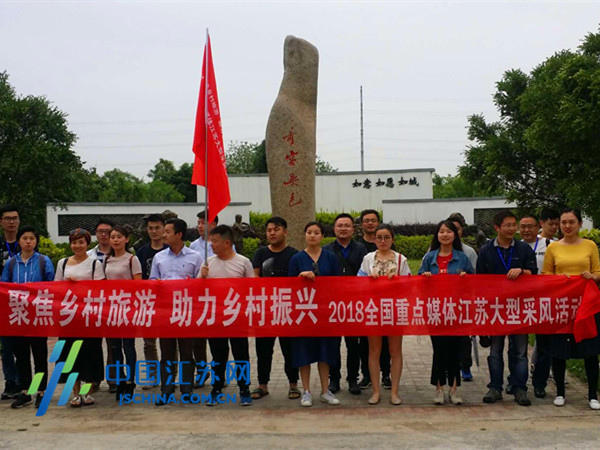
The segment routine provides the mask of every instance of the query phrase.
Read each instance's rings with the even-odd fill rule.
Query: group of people
[[[365,210],[360,214],[361,236],[355,240],[355,219],[347,213],[338,214],[334,222],[335,241],[322,247],[324,228],[319,222],[310,222],[304,227],[306,247],[298,251],[287,244],[287,222],[282,217],[270,217],[266,223],[266,245],[255,252],[252,261],[236,252],[231,227],[218,224],[218,217],[209,223],[205,211],[198,213],[199,238],[187,247],[184,240],[188,225],[179,218],[164,219],[159,213],[145,217],[149,242],[138,249],[135,255],[129,251],[129,230],[106,219],[99,220],[94,231],[99,244],[90,250],[91,233],[78,227],[69,234],[69,241],[73,256],[59,260],[55,271],[50,258],[36,252],[39,236],[34,228],[20,226],[17,207],[7,206],[2,209],[2,281],[16,283],[58,280],[231,278],[272,277],[300,277],[310,280],[323,276],[361,276],[376,279],[412,275],[406,258],[395,250],[393,227],[381,223],[377,210]],[[418,274],[427,277],[448,274],[500,274],[514,280],[523,275],[549,274],[576,275],[600,283],[600,264],[597,247],[593,242],[579,237],[582,219],[578,210],[568,209],[560,213],[544,209],[540,218],[527,214],[519,220],[511,211],[501,211],[493,218],[497,237],[486,242],[478,253],[461,240],[465,221],[461,213],[455,213],[437,225],[430,247],[422,260]],[[202,385],[195,381],[195,362],[207,361],[207,341],[214,363],[215,378],[207,406],[216,405],[224,387],[225,369],[230,350],[235,361],[250,361],[248,338],[159,338],[144,338],[144,358],[157,362],[160,347],[161,394],[172,394],[176,386],[167,383],[167,361],[183,361],[180,391],[186,395]],[[298,399],[303,407],[312,406],[311,365],[317,363],[321,402],[337,406],[341,378],[340,337],[289,337],[279,339],[289,385],[288,399]],[[402,403],[399,388],[402,371],[402,334],[391,336],[343,336],[347,351],[346,378],[350,394],[359,395],[364,389],[373,388],[368,404],[377,405],[382,399],[381,386],[391,390],[389,400],[394,406]],[[544,398],[551,368],[557,387],[555,406],[565,405],[565,360],[584,357],[589,390],[588,398],[591,409],[600,409],[597,394],[600,337],[576,343],[571,335],[536,336],[532,379],[535,397]],[[36,373],[48,373],[47,337],[2,337],[2,363],[5,380],[3,399],[13,399],[12,408],[19,408],[34,401],[27,391],[32,379],[31,356]],[[463,401],[458,389],[462,381],[471,381],[471,336],[431,336],[433,351],[431,383],[435,388],[433,403],[461,405]],[[80,396],[79,383],[75,385],[70,406],[77,407],[94,404],[93,394],[105,376],[102,338],[85,338],[73,370],[79,373],[79,381],[92,382],[92,391]],[[526,386],[529,372],[527,335],[510,335],[508,351],[509,376],[506,391],[520,405],[531,405]],[[245,406],[268,395],[276,337],[255,338],[257,361],[258,386],[251,391],[247,380],[238,379],[240,404]],[[108,338],[106,365],[119,361],[129,366],[129,380],[108,386],[117,397],[134,392],[136,359],[135,339]],[[502,399],[505,335],[485,339],[491,348],[488,358],[490,381],[483,402],[492,403]],[[46,385],[45,375],[35,399],[36,407],[40,404]],[[68,338],[61,358],[65,358],[75,338]],[[209,243],[203,240],[208,227]],[[514,239],[518,230],[522,240]],[[562,238],[555,239],[559,228]]]

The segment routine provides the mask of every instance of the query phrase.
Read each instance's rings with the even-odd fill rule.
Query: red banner
[[[498,275],[438,275],[428,278],[421,276],[397,277],[393,280],[356,277],[319,277],[313,282],[298,278],[277,278],[150,281],[133,280],[71,281],[18,284],[0,283],[0,335],[80,337],[190,337],[408,335],[496,335],[530,333],[548,334],[574,332],[579,339],[596,336],[594,314],[600,311],[600,292],[595,284],[579,277],[549,276],[521,276],[516,282]]]

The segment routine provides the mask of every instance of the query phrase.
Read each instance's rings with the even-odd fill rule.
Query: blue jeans
[[[509,340],[508,358],[509,370],[509,382],[513,387],[513,389],[527,389],[526,385],[528,376],[528,359],[527,355],[528,343],[528,334],[512,335],[508,336]],[[504,346],[506,336],[491,336],[491,345],[490,354],[488,357],[488,364],[491,380],[487,388],[494,388],[502,392],[504,367]]]
[[[19,381],[18,373],[16,365],[16,361],[13,346],[13,337],[0,337],[1,352],[1,357],[2,365],[4,376],[6,382],[12,382],[18,385]]]

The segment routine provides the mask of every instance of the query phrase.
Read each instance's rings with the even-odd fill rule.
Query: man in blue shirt
[[[187,227],[186,221],[173,218],[166,222],[164,234],[164,243],[170,247],[154,255],[150,277],[150,279],[168,280],[173,279],[189,279],[197,277],[203,262],[201,256],[196,252],[187,248],[183,240]],[[182,372],[180,382],[180,390],[182,394],[191,394],[193,390],[194,377],[193,338],[160,338],[161,358],[161,392],[168,395],[174,393],[175,388],[174,384],[167,385],[168,374],[167,369],[167,362],[177,361],[177,348],[179,348],[179,360],[182,364]],[[171,365],[171,378],[175,379],[177,365]],[[156,405],[161,406],[167,403],[159,400]]]
[[[527,243],[513,239],[517,230],[517,217],[507,209],[497,213],[494,217],[494,228],[498,234],[496,238],[487,242],[480,250],[477,262],[477,274],[499,274],[506,275],[508,279],[515,280],[522,275],[537,274],[537,266],[535,253]],[[509,335],[509,349],[508,353],[510,373],[507,384],[512,387],[512,392],[518,405],[529,406],[532,402],[527,398],[526,387],[528,372],[528,361],[527,356],[528,334]],[[493,403],[502,398],[502,393],[504,362],[503,353],[506,336],[492,336],[490,353],[488,360],[491,381],[488,385],[489,390],[482,399],[484,403]]]
[[[364,257],[367,253],[366,247],[359,242],[352,240],[354,232],[354,220],[352,216],[346,213],[341,213],[335,218],[334,225],[334,233],[336,237],[335,241],[323,247],[324,250],[334,253],[337,257],[341,268],[341,275],[346,276],[356,276],[361,265]],[[344,338],[347,349],[347,379],[349,387],[349,392],[354,395],[359,395],[361,390],[358,384],[361,350],[360,341],[366,337],[347,336]],[[330,378],[329,390],[334,394],[340,390],[341,367],[332,365],[329,372]]]

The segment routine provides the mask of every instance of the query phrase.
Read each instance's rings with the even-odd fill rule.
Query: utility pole
[[[361,172],[364,172],[364,139],[363,116],[363,95],[362,84],[360,87],[360,126],[361,148],[360,154],[361,164]]]

